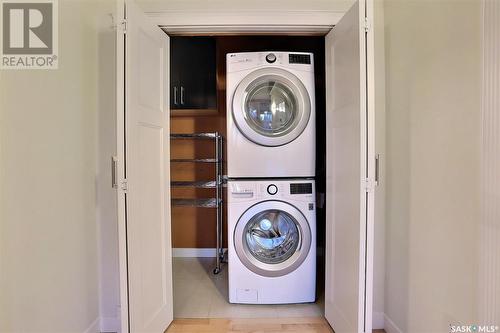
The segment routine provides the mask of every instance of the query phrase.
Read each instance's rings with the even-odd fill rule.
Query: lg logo
[[[2,68],[57,68],[57,3],[53,0],[32,0],[28,2],[16,0],[2,0],[2,46]]]

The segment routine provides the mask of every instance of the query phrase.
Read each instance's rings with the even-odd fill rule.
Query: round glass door
[[[250,127],[255,131],[265,136],[272,137],[281,136],[293,129],[294,121],[297,117],[297,101],[291,89],[287,86],[279,81],[264,77],[264,78],[255,81],[246,89],[245,96],[245,104],[244,108],[245,118]]]
[[[299,246],[301,240],[299,228],[295,219],[289,214],[283,211],[277,210],[267,210],[256,215],[247,223],[244,233],[245,237],[244,246],[246,246],[248,252],[261,262],[271,264],[282,263],[291,257]]]
[[[311,233],[308,222],[302,213],[295,207],[287,203],[279,201],[266,201],[255,205],[248,209],[239,219],[234,232],[234,242],[236,253],[243,264],[253,272],[263,276],[273,277],[286,275],[300,266],[307,256],[311,245]]]
[[[232,112],[233,118],[240,132],[249,140],[264,146],[278,146],[286,144],[296,139],[306,127],[310,118],[311,106],[309,95],[304,85],[296,76],[289,72],[278,68],[263,68],[255,71],[246,76],[239,84],[233,97],[233,107]]]

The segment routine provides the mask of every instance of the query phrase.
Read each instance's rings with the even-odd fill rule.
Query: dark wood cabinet
[[[212,37],[171,37],[171,55],[170,66],[171,70],[170,79],[170,105],[174,115],[191,115],[213,113],[217,113],[216,72],[216,40]]]

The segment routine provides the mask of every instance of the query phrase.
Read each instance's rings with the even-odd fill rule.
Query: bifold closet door
[[[117,81],[118,103],[118,148],[120,165],[118,172],[119,178],[119,230],[121,293],[121,320],[122,332],[133,333],[163,333],[173,318],[170,199],[169,134],[169,99],[168,95],[169,65],[169,37],[150,21],[134,3],[127,0],[122,3],[121,11],[125,20],[119,23],[117,50],[118,77]]]
[[[327,182],[326,205],[327,209],[326,248],[325,316],[336,333],[357,332],[372,332],[373,240],[375,168],[374,137],[373,67],[373,33],[371,28],[373,3],[369,0],[361,0],[352,7],[326,37],[325,42],[326,53],[327,129]]]

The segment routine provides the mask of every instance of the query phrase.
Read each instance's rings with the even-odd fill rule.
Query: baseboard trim
[[[94,322],[83,332],[86,333],[100,333],[100,319],[99,317],[94,320]]]
[[[119,332],[120,326],[120,321],[118,317],[101,317],[100,322],[100,332],[103,333],[112,333]]]
[[[385,324],[384,322],[385,316],[383,312],[373,312],[372,317],[372,328],[375,329],[384,329]]]
[[[385,314],[384,315],[384,328],[386,332],[387,333],[400,333],[404,332]]]
[[[173,248],[173,257],[215,257],[216,255],[216,249],[214,248]]]

